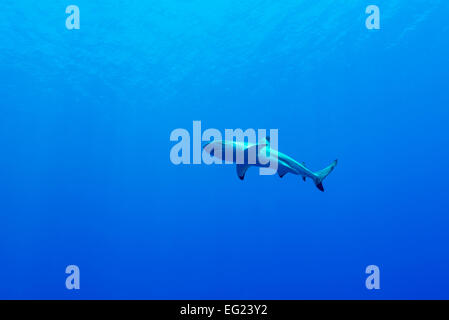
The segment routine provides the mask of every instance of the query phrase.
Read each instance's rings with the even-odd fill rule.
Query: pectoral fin
[[[240,179],[243,180],[245,176],[246,172],[249,167],[249,165],[243,164],[238,164],[236,165],[237,171],[237,173]]]
[[[289,165],[283,161],[279,160],[278,163],[278,171],[277,169],[278,174],[281,178],[286,174],[289,172],[293,172],[292,168]]]
[[[277,171],[280,178],[284,178],[282,177],[289,172],[288,168],[284,166],[280,166]]]

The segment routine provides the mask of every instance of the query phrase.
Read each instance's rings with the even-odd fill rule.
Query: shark
[[[275,167],[280,178],[284,177],[288,173],[301,176],[304,181],[308,178],[313,181],[315,185],[320,191],[324,192],[323,181],[333,170],[336,167],[338,160],[334,160],[330,165],[321,170],[314,172],[305,166],[304,162],[300,163],[289,156],[270,147],[270,138],[266,137],[262,142],[258,143],[241,142],[237,141],[218,140],[207,143],[203,146],[203,150],[213,157],[230,162],[236,163],[237,174],[240,179],[244,180],[246,172],[251,166],[262,167]],[[256,158],[249,161],[251,152]],[[228,159],[228,154],[232,154],[232,159]],[[240,160],[238,154],[240,154]]]

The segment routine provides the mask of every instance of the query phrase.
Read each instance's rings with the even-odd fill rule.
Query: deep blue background
[[[249,298],[253,299],[350,298],[449,298],[449,205],[448,188],[449,26],[447,1],[240,0],[94,1],[3,1],[0,17],[0,298],[129,298],[170,299]],[[204,128],[279,128],[279,149],[317,171],[338,157],[339,165],[324,183],[327,192],[320,193],[310,181],[304,184],[298,176],[259,176],[257,170],[250,169],[244,182],[238,180],[234,166],[174,165],[169,160],[171,130],[178,128],[191,129],[193,120],[201,120]],[[365,290],[365,266],[376,263],[381,268],[381,291]],[[65,266],[75,264],[81,268],[81,291],[65,290]],[[375,3],[381,8],[381,30],[365,29],[365,7]],[[74,3],[81,9],[81,30],[65,29],[65,8]]]

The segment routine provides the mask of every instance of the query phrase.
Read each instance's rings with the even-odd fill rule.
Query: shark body
[[[324,191],[322,181],[327,177],[337,164],[337,160],[333,161],[329,166],[321,170],[314,172],[307,168],[305,163],[300,163],[287,155],[271,148],[268,136],[265,142],[258,144],[233,141],[219,140],[206,144],[203,148],[206,152],[213,156],[222,160],[229,161],[236,163],[237,173],[240,179],[244,179],[247,169],[252,166],[261,167],[276,167],[278,175],[282,178],[285,174],[290,173],[301,176],[304,181],[309,177],[320,191]],[[251,152],[256,157],[249,162]],[[232,155],[232,157],[228,159],[228,155]]]

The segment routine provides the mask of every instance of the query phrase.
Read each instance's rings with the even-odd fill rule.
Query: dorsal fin
[[[260,150],[265,147],[270,148],[270,137],[268,136],[258,142],[259,150]]]

